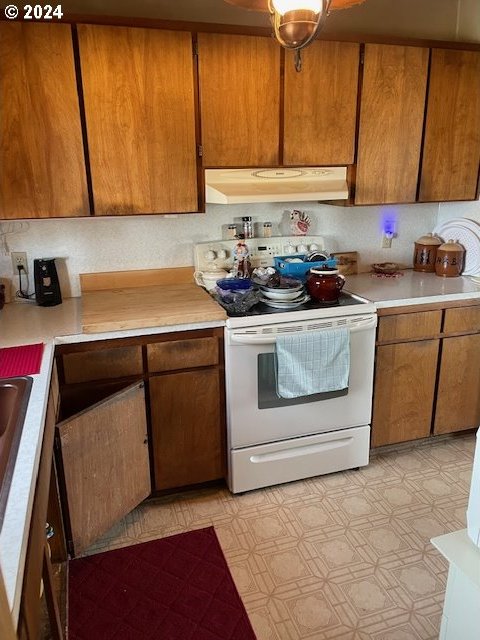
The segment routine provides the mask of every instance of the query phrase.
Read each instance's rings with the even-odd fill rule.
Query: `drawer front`
[[[447,333],[456,333],[461,332],[476,333],[480,332],[480,305],[478,306],[446,309],[445,315],[444,332]]]
[[[219,363],[219,351],[217,338],[213,337],[191,339],[170,341],[147,345],[148,368],[150,372],[160,372],[216,365]]]
[[[367,465],[369,460],[370,426],[364,426],[298,438],[292,443],[272,443],[230,451],[228,484],[231,491],[236,493],[333,472],[342,469],[350,469]]]
[[[391,341],[399,341],[411,339],[424,339],[436,336],[441,332],[441,326],[442,310],[403,314],[383,317],[379,318],[378,342]]]
[[[65,381],[68,384],[107,379],[118,378],[143,374],[141,346],[128,346],[84,352],[72,353],[63,355],[63,362]]]

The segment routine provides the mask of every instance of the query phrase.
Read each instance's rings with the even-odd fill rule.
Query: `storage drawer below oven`
[[[367,465],[369,460],[370,425],[330,432],[230,451],[229,466],[229,487],[233,494],[301,479]]]

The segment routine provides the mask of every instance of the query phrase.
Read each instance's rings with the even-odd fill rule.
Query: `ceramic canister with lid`
[[[345,277],[339,274],[338,269],[320,268],[317,269],[313,268],[308,271],[306,283],[307,290],[312,299],[319,302],[336,302],[345,283]]]
[[[435,273],[436,257],[438,248],[442,243],[440,239],[431,233],[429,233],[416,240],[414,244],[415,246],[413,259],[414,269],[415,271]]]
[[[450,238],[448,241],[438,247],[435,268],[436,275],[446,277],[455,277],[460,276],[463,269],[465,250],[463,246]]]

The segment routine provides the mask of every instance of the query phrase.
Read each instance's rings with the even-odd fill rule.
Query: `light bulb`
[[[322,0],[272,0],[273,7],[281,16],[290,11],[306,10],[311,11],[317,14],[322,11]]]

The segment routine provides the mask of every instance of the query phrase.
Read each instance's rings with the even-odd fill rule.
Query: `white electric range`
[[[334,305],[309,302],[292,311],[277,310],[260,303],[244,314],[226,319],[225,349],[228,461],[228,482],[231,492],[236,493],[304,478],[367,465],[369,460],[370,431],[375,341],[377,319],[375,305],[357,296],[343,293]],[[279,397],[276,392],[275,342],[278,335],[324,330],[337,327],[348,327],[350,335],[350,370],[348,388],[337,391],[287,399]],[[196,247],[196,254],[226,250],[224,243],[207,243]],[[282,256],[286,238],[275,238]],[[323,239],[316,237],[315,243],[323,250]],[[267,256],[273,264],[273,255]]]

